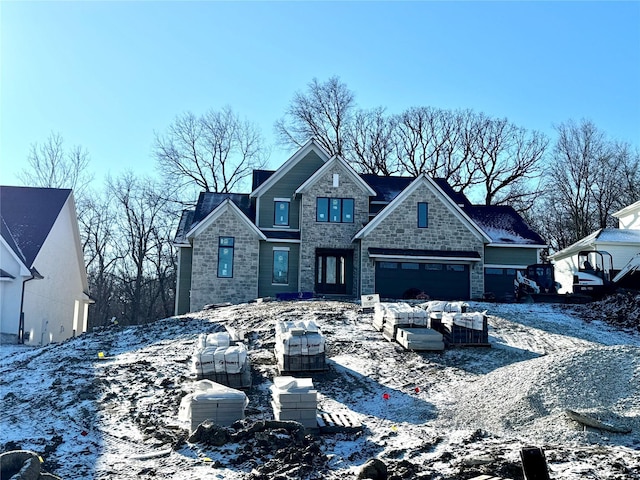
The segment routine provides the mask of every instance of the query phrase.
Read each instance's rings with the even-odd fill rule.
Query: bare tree
[[[170,243],[165,230],[168,223],[164,216],[167,205],[166,197],[168,185],[158,183],[148,178],[137,178],[131,173],[126,173],[114,180],[108,179],[108,190],[113,199],[116,215],[116,224],[118,231],[117,245],[120,251],[117,272],[124,309],[122,315],[127,323],[140,323],[156,319],[148,313],[155,310],[148,305],[157,302],[161,295],[157,288],[158,265],[150,259],[163,258],[164,253],[158,251],[165,250]]]
[[[247,121],[242,121],[228,106],[219,111],[212,110],[199,117],[190,112],[178,116],[164,135],[155,134],[154,152],[160,171],[168,181],[178,182],[181,187],[194,185],[199,189],[224,193],[230,192],[250,176],[253,169],[264,168],[266,155],[262,137],[255,125]]]
[[[117,239],[115,235],[115,217],[109,196],[95,192],[91,192],[78,201],[78,217],[91,296],[95,303],[89,310],[90,326],[102,326],[107,325],[109,318],[119,315],[113,308],[116,292],[117,282],[114,275],[116,266],[120,258],[116,247]]]
[[[521,209],[529,207],[540,191],[535,188],[535,182],[540,178],[542,171],[542,162],[549,142],[546,136],[539,132],[529,132],[512,124],[506,119],[497,119],[482,117],[479,133],[477,137],[477,174],[484,191],[484,201],[485,205],[498,204],[519,205]]]
[[[306,92],[296,92],[283,118],[275,122],[275,131],[280,143],[288,147],[295,148],[300,147],[311,138],[315,138],[331,155],[345,155],[346,137],[354,107],[354,94],[338,77],[334,76],[322,83],[315,78],[308,84]]]
[[[368,173],[388,176],[398,172],[399,168],[395,154],[395,117],[385,116],[385,109],[381,107],[369,110],[357,110],[347,134],[347,145],[348,157],[353,163],[356,169],[363,173]]]
[[[413,176],[425,173],[433,177],[445,178],[456,189],[463,191],[476,183],[475,174],[475,145],[477,134],[477,123],[472,111],[460,111],[456,112],[428,107],[414,108],[409,109],[396,117],[396,154],[403,171]]]
[[[51,133],[49,137],[41,144],[36,143],[32,144],[28,158],[28,167],[19,172],[18,177],[25,185],[50,188],[66,188],[74,190],[76,197],[80,197],[85,189],[93,179],[93,175],[88,171],[90,160],[88,151],[80,146],[74,146],[66,150],[62,136],[58,133]]]
[[[571,120],[556,127],[558,137],[555,144],[545,187],[545,194],[538,209],[539,222],[536,226],[545,233],[554,249],[561,249],[592,233],[598,229],[615,226],[616,222],[610,214],[638,200],[640,179],[638,154],[632,154],[628,145],[610,140],[592,121],[582,119],[579,123]]]

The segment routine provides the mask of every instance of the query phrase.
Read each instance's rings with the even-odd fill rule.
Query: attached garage
[[[510,301],[514,299],[514,282],[518,269],[514,267],[496,268],[498,267],[485,267],[485,294],[491,296],[497,300],[502,301]]]
[[[375,260],[375,290],[381,297],[394,298],[415,298],[416,293],[423,292],[431,299],[444,300],[466,300],[470,299],[471,285],[470,275],[472,263],[481,260],[477,252],[383,249],[369,248],[369,257]]]

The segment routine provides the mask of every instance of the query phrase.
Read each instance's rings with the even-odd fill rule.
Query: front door
[[[323,294],[346,294],[350,275],[350,271],[353,255],[352,251],[332,250],[318,250],[316,253],[316,276],[315,287],[316,293]]]

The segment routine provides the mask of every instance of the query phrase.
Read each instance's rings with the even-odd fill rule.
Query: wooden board
[[[565,412],[569,418],[582,424],[591,427],[602,430],[609,431],[615,433],[630,433],[632,430],[628,428],[617,427],[608,423],[602,422],[594,418],[584,414],[568,409],[566,409]]]
[[[361,423],[351,414],[347,412],[322,412],[317,415],[317,422],[321,433],[349,433],[361,431],[363,427]]]

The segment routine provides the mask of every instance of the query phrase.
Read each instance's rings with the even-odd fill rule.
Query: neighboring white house
[[[53,342],[59,342],[86,331],[87,327],[88,305],[92,302],[88,294],[88,283],[83,257],[74,198],[71,190],[61,189],[0,186],[0,332],[6,340],[7,336],[32,345],[43,345]]]
[[[613,214],[619,221],[619,228],[610,228],[600,229],[566,248],[550,256],[555,265],[555,273],[556,279],[562,286],[560,293],[572,292],[573,275],[578,269],[578,252],[598,250],[610,253],[613,260],[613,267],[612,278],[619,271],[636,255],[640,252],[640,200]]]

